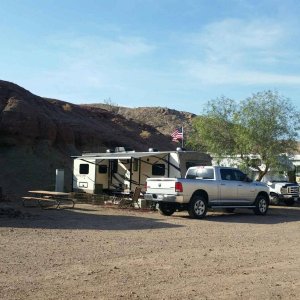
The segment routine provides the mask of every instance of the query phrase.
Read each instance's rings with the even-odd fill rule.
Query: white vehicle
[[[76,192],[84,192],[94,194],[100,193],[103,191],[107,192],[120,191],[134,191],[136,187],[140,187],[144,190],[146,179],[150,177],[170,177],[174,178],[183,177],[189,167],[200,164],[211,165],[211,158],[208,154],[192,151],[184,151],[179,148],[175,151],[158,151],[151,149],[147,152],[136,152],[122,147],[118,147],[113,151],[102,153],[86,153],[81,156],[75,157],[73,169],[73,190]]]
[[[279,174],[275,174],[269,173],[271,174],[267,174],[262,181],[266,182],[270,190],[270,200],[272,204],[278,204],[283,201],[286,205],[290,206],[294,205],[295,201],[297,201],[299,197],[299,184],[295,183],[288,182],[288,177],[284,175]]]
[[[246,208],[253,209],[255,214],[262,215],[266,215],[269,204],[269,189],[264,183],[253,181],[247,177],[244,173],[235,168],[215,166],[201,166],[189,168],[186,174],[186,178],[181,179],[171,178],[151,178],[147,179],[147,189],[144,198],[147,200],[158,203],[159,211],[164,215],[171,215],[176,211],[187,210],[191,218],[203,218],[209,208],[222,208],[229,212],[233,212],[235,208]]]

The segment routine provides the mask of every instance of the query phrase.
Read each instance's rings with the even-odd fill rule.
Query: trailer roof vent
[[[186,148],[177,147],[176,150],[178,152],[182,151],[186,151]]]
[[[119,146],[120,147],[115,147],[115,152],[135,152],[135,151],[134,149],[129,147]]]
[[[148,152],[158,152],[158,149],[154,148],[150,148],[149,147]]]

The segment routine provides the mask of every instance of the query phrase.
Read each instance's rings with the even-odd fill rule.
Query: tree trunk
[[[268,170],[269,172],[269,167],[267,164],[266,167],[264,170],[259,169],[259,173],[258,177],[256,181],[261,181],[265,174],[267,174]]]

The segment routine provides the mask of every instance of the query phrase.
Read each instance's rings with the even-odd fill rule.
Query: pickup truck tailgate
[[[175,185],[176,179],[172,178],[163,178],[159,179],[153,178],[149,178],[151,179],[147,179],[147,193],[154,194],[158,193],[161,194],[167,194],[171,195],[172,194],[176,194],[175,189]]]

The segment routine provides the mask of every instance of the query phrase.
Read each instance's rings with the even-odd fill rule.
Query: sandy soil
[[[41,210],[37,208],[24,208],[21,215],[12,217],[0,216],[0,299],[194,299],[299,299],[300,291],[300,207],[272,207],[268,216],[256,216],[250,211],[240,211],[234,214],[210,212],[205,220],[193,220],[188,218],[186,213],[177,213],[170,217],[164,217],[155,212],[124,210],[84,204],[78,204],[74,210]]]

